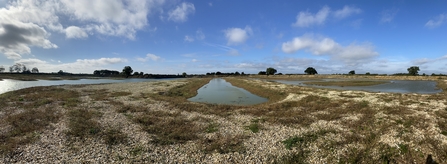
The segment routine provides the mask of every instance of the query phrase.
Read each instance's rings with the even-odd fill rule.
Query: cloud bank
[[[361,44],[351,43],[350,45],[344,46],[341,45],[330,38],[324,37],[317,37],[310,35],[305,35],[300,37],[296,37],[292,40],[282,44],[282,51],[289,54],[294,53],[300,50],[304,50],[311,53],[311,54],[319,56],[323,55],[327,55],[336,60],[341,61],[348,65],[357,65],[362,64],[368,62],[372,58],[376,57],[380,54],[374,50],[374,46],[368,43]]]

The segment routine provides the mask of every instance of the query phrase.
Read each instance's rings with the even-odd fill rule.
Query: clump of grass
[[[133,94],[130,92],[113,92],[108,95],[111,97],[116,97],[127,96]]]
[[[69,131],[67,133],[68,135],[77,137],[81,138],[81,139],[86,137],[98,135],[101,131],[101,129],[100,124],[94,119],[100,116],[100,113],[93,111],[92,111],[85,109],[73,109],[68,112],[69,119],[68,124]]]
[[[300,106],[305,108],[305,110],[310,111],[319,111],[324,110],[328,108],[334,108],[338,107],[342,105],[342,102],[337,101],[333,101],[326,97],[319,96],[313,95],[308,95],[297,102],[301,105]]]
[[[103,133],[103,138],[106,144],[110,145],[114,145],[118,144],[125,143],[127,139],[127,135],[123,133],[119,130],[114,128],[108,128],[110,129],[106,129]]]
[[[216,123],[211,122],[211,123],[208,124],[208,126],[205,131],[207,133],[213,133],[218,131],[219,130],[218,127],[219,125]]]
[[[260,128],[259,122],[263,122],[265,120],[263,119],[255,119],[251,121],[250,125],[249,125],[245,127],[251,131],[251,132],[255,133],[259,132]]]
[[[60,116],[60,115],[57,111],[50,109],[30,109],[17,114],[11,115],[6,116],[5,121],[10,127],[10,130],[4,133],[0,134],[0,154],[3,154],[11,152],[19,146],[33,142],[37,139],[36,133],[37,134],[51,123],[57,122]]]
[[[257,123],[252,123],[248,126],[247,127],[251,132],[255,133],[259,132],[259,128],[261,128],[258,126],[261,126]]]
[[[192,121],[187,119],[178,112],[174,113],[171,113],[163,111],[148,111],[141,115],[135,117],[134,121],[142,126],[145,131],[151,134],[155,134],[156,136],[153,141],[154,143],[163,145],[180,143],[184,143],[187,141],[194,140],[198,139],[197,133],[199,133],[203,128],[196,124]]]
[[[335,133],[335,131],[333,130],[325,130],[324,129],[314,132],[305,133],[299,136],[294,136],[287,139],[283,141],[282,142],[286,148],[287,149],[291,150],[293,146],[294,147],[297,147],[301,149],[305,148],[309,143],[313,142],[320,137],[321,137],[327,134],[328,133]]]
[[[207,153],[217,152],[223,154],[227,153],[236,152],[242,153],[245,152],[246,148],[243,144],[243,140],[247,137],[243,135],[225,135],[217,134],[215,138],[209,139],[204,140],[202,144],[204,144],[204,152]]]
[[[142,154],[145,150],[142,146],[137,146],[133,148],[132,148],[129,153],[133,156],[137,156]]]

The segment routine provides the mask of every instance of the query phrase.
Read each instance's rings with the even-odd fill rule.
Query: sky
[[[447,73],[447,0],[382,0],[368,1],[346,0],[313,0],[121,0],[0,0],[0,67],[8,68],[16,63],[23,63],[29,68],[37,67],[40,72],[52,72],[91,73],[95,70],[105,69],[122,71],[125,66],[131,66],[135,71],[153,74],[204,74],[210,72],[243,72],[247,74],[255,74],[271,66],[281,73],[297,73],[302,74],[307,67],[313,67],[321,74],[347,73],[353,69],[357,73],[377,73],[382,74],[405,73],[410,66],[419,66],[420,74]]]

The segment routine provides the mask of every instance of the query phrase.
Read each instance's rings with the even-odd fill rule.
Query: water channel
[[[236,87],[227,82],[223,79],[219,78],[214,78],[210,82],[202,87],[198,90],[198,94],[194,97],[188,99],[189,101],[216,104],[239,105],[251,105],[263,103],[268,101],[268,99],[255,95],[241,88]]]
[[[22,81],[18,80],[6,79],[0,80],[0,94],[5,93],[11,91],[32,87],[39,86],[43,86],[64,85],[69,85],[90,84],[115,83],[136,82],[160,81],[163,80],[174,80],[179,78],[154,79],[128,78],[130,79],[119,79],[121,80],[115,79],[90,79],[68,80],[48,80],[26,81]]]
[[[320,88],[336,89],[343,90],[356,90],[374,92],[400,93],[411,93],[428,94],[432,94],[442,92],[442,90],[436,87],[437,83],[434,81],[412,80],[376,80],[379,81],[383,81],[388,83],[369,86],[343,86],[345,87],[337,86],[324,86],[312,85],[304,84],[304,82],[319,81],[317,80],[299,80],[295,81],[287,80],[274,80],[277,82],[285,84],[305,86]],[[342,81],[345,79],[322,79],[321,81]]]

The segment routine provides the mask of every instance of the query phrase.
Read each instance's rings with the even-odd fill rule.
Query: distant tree
[[[237,71],[233,74],[238,75],[239,75],[241,74]]]
[[[63,72],[65,71],[62,70],[58,71],[59,76],[60,75],[63,75],[65,73]]]
[[[10,67],[10,71],[11,73],[13,72],[20,73],[27,72],[28,69],[27,68],[24,64],[18,63],[14,64],[14,65]]]
[[[136,76],[140,75],[139,72],[134,72],[133,76],[134,75]]]
[[[187,75],[186,71],[185,73],[184,71],[182,74],[183,77],[186,77]]]
[[[271,67],[270,67],[266,69],[266,74],[269,75],[274,75],[277,71],[277,70]]]
[[[140,72],[140,75],[144,75],[144,72]]]
[[[367,72],[364,74],[369,75],[370,75],[370,72]]]
[[[0,72],[4,72],[5,70],[6,69],[2,66],[0,66]]]
[[[35,68],[32,68],[31,72],[34,73],[39,73],[39,71],[37,67],[33,67]]]
[[[126,77],[126,78],[130,76],[133,72],[132,68],[129,66],[125,66],[122,71],[122,72]]]
[[[223,74],[219,71],[218,71],[214,74],[217,75],[221,75]]]
[[[304,72],[310,75],[318,74],[316,70],[312,67],[308,67]]]
[[[420,71],[419,67],[417,66],[413,66],[407,69],[407,70],[409,73],[409,75],[414,75],[412,76],[418,75],[418,71]]]
[[[355,74],[355,70],[351,70],[348,74],[353,75]]]
[[[257,74],[260,75],[265,75],[268,74],[264,71],[261,71]]]
[[[245,75],[245,73],[243,72],[241,72],[241,75]]]
[[[278,73],[275,75],[284,75],[282,73]]]

